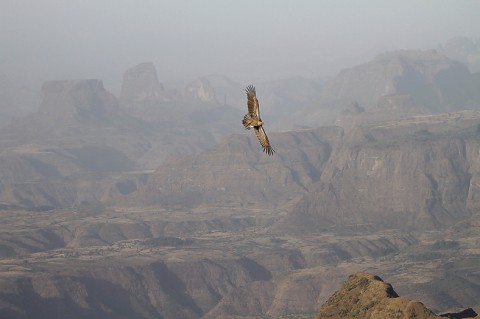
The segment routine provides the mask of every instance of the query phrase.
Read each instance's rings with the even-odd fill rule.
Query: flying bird
[[[242,122],[245,128],[245,129],[249,130],[254,127],[254,132],[265,152],[269,155],[273,155],[274,151],[270,144],[269,140],[263,128],[263,123],[260,117],[259,106],[258,100],[257,100],[255,87],[252,84],[246,87],[247,99],[248,113],[244,117]]]

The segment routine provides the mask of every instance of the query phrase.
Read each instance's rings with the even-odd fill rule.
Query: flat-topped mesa
[[[125,107],[135,107],[138,103],[153,102],[162,100],[165,92],[164,87],[159,83],[155,66],[150,62],[143,62],[127,70],[124,74],[120,95],[120,99]]]
[[[39,113],[43,116],[47,116],[55,120],[75,119],[83,122],[88,120],[105,118],[117,111],[118,107],[117,99],[110,93],[104,89],[102,81],[94,79],[87,79],[83,80],[73,80],[51,81],[43,84],[42,89],[44,98],[39,107]]]

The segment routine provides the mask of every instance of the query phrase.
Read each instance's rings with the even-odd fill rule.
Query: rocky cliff
[[[154,103],[162,100],[165,89],[159,82],[157,76],[157,72],[152,62],[143,62],[129,69],[124,73],[120,96],[120,100],[124,103],[126,107],[134,107],[140,103]]]
[[[477,91],[470,88],[474,83],[479,83],[475,75],[471,74],[466,66],[454,60],[449,59],[433,50],[429,51],[397,51],[381,54],[369,62],[340,72],[338,76],[326,82],[322,89],[321,97],[316,106],[308,109],[302,116],[306,119],[309,112],[308,125],[319,125],[336,117],[354,101],[366,109],[383,109],[385,106],[384,97],[408,96],[412,99],[407,103],[396,103],[395,111],[399,113],[407,111],[419,113],[436,113],[460,110],[466,108],[478,108],[480,104]]]
[[[43,100],[36,113],[17,119],[9,126],[2,130],[0,161],[0,202],[5,206],[44,210],[49,208],[68,207],[84,202],[97,203],[117,188],[117,192],[125,194],[132,191],[132,187],[123,187],[122,185],[133,185],[140,181],[135,174],[129,174],[117,180],[120,172],[155,168],[168,156],[173,154],[192,153],[212,146],[215,142],[211,135],[204,131],[200,133],[187,127],[163,126],[155,126],[125,113],[114,96],[104,89],[102,82],[98,80],[49,81],[43,85]]]
[[[195,244],[190,249],[188,241],[182,249],[182,239],[148,240],[148,246],[137,245],[142,241],[120,241],[108,246],[91,246],[80,249],[58,249],[59,245],[47,247],[52,251],[44,253],[39,252],[23,259],[5,258],[0,265],[0,315],[4,318],[83,318],[87,317],[94,318],[219,318],[231,316],[254,318],[267,315],[272,318],[291,313],[312,313],[319,297],[324,297],[337,282],[336,272],[330,272],[330,279],[325,279],[325,271],[302,270],[301,265],[295,262],[295,255],[284,252],[269,264],[252,258],[235,256],[231,252],[214,249],[199,251]],[[278,276],[275,271],[283,274]]]
[[[377,319],[401,318],[408,319],[416,318],[421,319],[439,319],[441,317],[434,314],[421,303],[410,300],[406,298],[399,297],[390,284],[383,282],[379,277],[366,273],[357,273],[350,276],[343,284],[341,288],[337,291],[324,303],[313,319],[334,318],[354,318]]]
[[[446,56],[450,58],[461,62],[468,66],[471,72],[480,72],[480,38],[474,38],[462,37],[458,36],[448,40],[446,43],[439,46],[438,51]]]
[[[271,134],[270,139],[277,151],[274,157],[268,158],[261,153],[254,136],[244,135],[233,136],[215,150],[166,163],[157,170],[144,191],[150,201],[168,207],[195,207],[203,205],[240,205],[253,208],[272,207],[283,209],[295,204],[284,221],[277,224],[282,230],[314,231],[338,226],[363,225],[370,227],[415,227],[421,229],[429,229],[445,227],[465,218],[477,210],[479,160],[480,144],[478,138],[478,123],[480,115],[476,110],[435,116],[422,116],[358,127],[347,134],[339,127],[324,128],[316,130]]]
[[[316,190],[312,188],[296,206],[284,222],[289,227],[297,223],[312,230],[321,229],[342,225],[355,225],[364,224],[380,227],[435,228],[447,226],[468,216],[478,210],[477,198],[478,192],[477,182],[479,165],[478,156],[480,146],[477,134],[478,112],[468,112],[427,117],[418,117],[403,121],[397,121],[360,128],[345,135],[342,146],[333,150],[327,164],[325,165]]]
[[[333,141],[338,140],[341,133],[340,128],[322,128],[317,130],[302,132],[272,133],[270,137],[277,151],[276,156],[269,158],[263,154],[254,134],[236,135],[226,140],[215,150],[202,153],[197,156],[185,157],[168,162],[158,168],[151,180],[146,191],[149,200],[159,204],[177,208],[185,205],[192,207],[205,204],[251,208],[279,207],[297,198],[306,191],[309,185],[319,179],[324,164],[330,156]]]
[[[208,79],[206,78],[201,78],[193,81],[189,83],[186,87],[185,94],[186,98],[191,100],[206,103],[204,102],[213,103],[218,103],[215,92]]]
[[[97,119],[104,119],[114,114],[118,109],[118,103],[116,98],[111,94],[105,90],[101,81],[92,79],[92,80],[57,81],[47,82],[42,86],[43,100],[39,107],[38,115],[55,123],[63,122],[75,119],[80,122],[85,121],[91,121]]]

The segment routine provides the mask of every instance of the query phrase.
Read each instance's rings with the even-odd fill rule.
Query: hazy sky
[[[0,70],[30,74],[38,80],[84,78],[99,78],[108,83],[118,83],[126,69],[140,62],[151,61],[156,65],[160,80],[165,82],[211,74],[224,74],[238,81],[252,82],[298,75],[312,77],[336,74],[340,69],[370,60],[376,53],[396,49],[432,48],[454,36],[480,37],[480,0],[404,0],[400,1],[378,0],[330,0],[268,0],[171,0],[0,0]]]

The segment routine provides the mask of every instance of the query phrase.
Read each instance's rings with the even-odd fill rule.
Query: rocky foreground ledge
[[[412,319],[455,318],[480,318],[472,308],[458,313],[451,313],[438,316],[421,303],[403,297],[399,297],[390,284],[386,283],[379,277],[365,272],[359,272],[349,276],[340,289],[333,294],[322,306],[313,319],[334,318],[357,318],[380,319]]]

